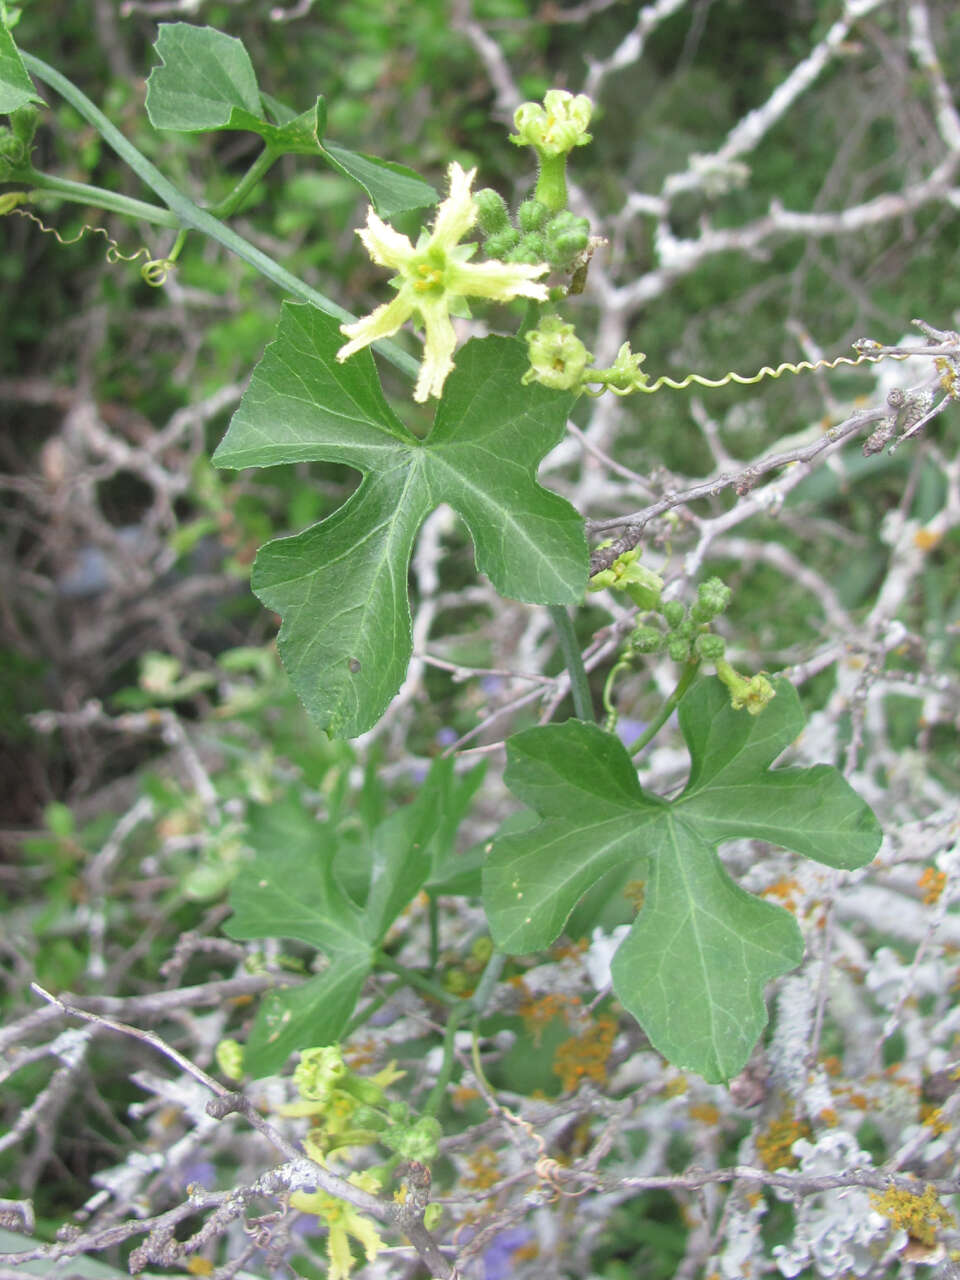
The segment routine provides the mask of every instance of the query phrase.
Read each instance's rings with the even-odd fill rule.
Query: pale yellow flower
[[[298,1191],[290,1195],[290,1206],[297,1210],[314,1214],[328,1227],[327,1252],[329,1260],[328,1280],[348,1280],[354,1264],[348,1237],[353,1236],[363,1248],[367,1261],[372,1261],[384,1244],[373,1222],[348,1203],[321,1191],[311,1193]],[[356,1172],[349,1175],[349,1182],[373,1194],[380,1190],[379,1179],[367,1172]]]
[[[336,354],[340,362],[378,339],[392,335],[411,317],[415,317],[425,330],[424,354],[413,398],[419,402],[441,394],[444,381],[453,368],[456,337],[450,314],[469,314],[464,301],[469,296],[503,301],[519,297],[547,300],[547,287],[536,279],[549,271],[548,264],[506,263],[494,260],[477,263],[468,262],[478,246],[458,243],[476,222],[477,212],[471,189],[477,169],[465,171],[455,162],[448,169],[449,195],[438,207],[432,232],[423,231],[415,247],[406,236],[382,221],[371,208],[368,212],[366,226],[357,231],[372,260],[397,272],[391,283],[398,289],[397,296],[362,319],[340,327],[349,340]]]

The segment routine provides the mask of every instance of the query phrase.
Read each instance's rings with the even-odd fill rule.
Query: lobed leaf
[[[538,826],[496,840],[484,870],[485,905],[495,943],[513,954],[541,949],[554,942],[584,892],[613,867],[626,865],[644,880],[644,904],[612,965],[614,991],[665,1057],[714,1081],[727,1080],[742,1068],[766,1022],[764,983],[798,965],[804,951],[799,927],[788,911],[745,893],[729,876],[715,849],[722,841],[746,836],[779,844],[837,868],[864,866],[878,849],[882,835],[873,813],[837,771],[827,766],[770,771],[770,766],[802,729],[803,717],[795,689],[778,678],[775,699],[758,718],[731,709],[726,691],[718,680],[699,681],[682,701],[678,718],[693,764],[684,792],[670,803],[643,790],[629,755],[618,739],[593,725],[574,720],[521,733],[508,741],[507,784],[543,818]]]
[[[267,543],[257,557],[251,586],[264,604],[282,616],[279,649],[297,692],[315,721],[333,735],[354,736],[376,724],[403,679],[411,652],[411,623],[407,584],[408,568],[419,526],[435,506],[446,501],[462,515],[474,540],[477,566],[502,594],[533,603],[576,603],[582,596],[589,567],[582,519],[569,503],[539,486],[534,475],[541,458],[561,438],[572,397],[537,386],[526,388],[519,382],[528,363],[522,342],[494,337],[469,342],[462,348],[426,441],[411,434],[386,404],[368,350],[339,365],[335,354],[344,341],[335,322],[312,307],[286,303],[275,340],[268,348],[213,460],[221,468],[318,460],[345,463],[364,473],[360,487],[333,516],[295,536]]]
[[[147,83],[146,108],[151,123],[157,128],[186,132],[218,130],[243,130],[257,133],[271,149],[279,153],[317,155],[362,187],[381,217],[436,203],[438,193],[411,169],[370,156],[363,156],[323,141],[326,124],[326,110],[323,98],[318,97],[313,107],[298,115],[260,91],[251,59],[242,41],[215,29],[182,22],[161,24],[155,46],[162,63],[153,69]],[[277,124],[266,116],[269,109]]]
[[[253,810],[247,835],[254,859],[242,868],[231,887],[230,902],[233,912],[224,931],[235,939],[284,938],[305,942],[325,955],[327,968],[304,982],[270,991],[262,1000],[245,1048],[245,1067],[254,1077],[276,1072],[295,1049],[337,1042],[346,1028],[384,937],[437,867],[448,864],[451,814],[462,817],[479,777],[478,770],[458,781],[450,761],[435,761],[414,800],[379,823],[360,846],[341,842],[335,824],[319,821],[296,794]],[[350,858],[350,882],[357,899],[347,892],[337,872],[341,857]]]

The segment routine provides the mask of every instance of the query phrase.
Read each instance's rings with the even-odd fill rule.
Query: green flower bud
[[[662,605],[661,611],[662,615],[670,628],[674,629],[680,625],[684,618],[685,614],[685,606],[679,601],[669,601]]]
[[[536,261],[541,262],[546,261],[547,247],[547,241],[545,236],[541,233],[534,231],[525,233],[521,239],[519,246],[536,255]]]
[[[504,261],[512,263],[523,263],[538,264],[544,261],[543,251],[538,252],[536,247],[531,247],[528,237],[524,237],[517,246],[506,255]]]
[[[482,232],[489,236],[503,231],[510,228],[509,213],[505,202],[498,192],[490,188],[485,188],[476,192],[473,197],[477,212],[477,222]],[[499,256],[497,253],[490,256]]]
[[[572,230],[548,241],[545,254],[545,260],[557,270],[563,270],[570,266],[588,245],[589,237],[586,232]]]
[[[723,638],[713,633],[703,633],[696,638],[695,645],[695,651],[698,657],[706,661],[715,662],[723,657],[725,650],[725,642]]]
[[[404,1124],[409,1120],[410,1110],[408,1104],[403,1101],[398,1100],[389,1103],[387,1110],[389,1116],[392,1121],[397,1124]]]
[[[653,626],[641,626],[635,628],[630,637],[630,645],[637,653],[657,653],[662,648],[665,640],[663,633]]]
[[[667,639],[667,651],[671,659],[676,662],[686,662],[690,656],[690,647],[689,642],[685,637],[674,634]]]
[[[406,1160],[428,1163],[435,1159],[438,1151],[438,1141],[443,1132],[440,1123],[434,1116],[422,1116],[412,1125],[399,1127],[394,1131],[385,1135],[382,1139],[385,1145]]]
[[[240,1080],[244,1075],[243,1060],[243,1047],[237,1040],[228,1038],[220,1041],[217,1045],[215,1052],[215,1060],[219,1069],[224,1076],[231,1080]]]
[[[520,234],[515,228],[509,227],[496,232],[488,237],[484,245],[484,253],[488,259],[504,260],[511,250],[516,247],[520,239]]]
[[[604,381],[605,385],[622,392],[630,391],[639,386],[645,385],[648,380],[646,375],[640,372],[639,366],[646,358],[645,353],[633,353],[629,343],[624,343],[619,350],[613,365],[605,372]]]
[[[529,199],[520,204],[517,213],[517,223],[523,232],[537,231],[541,229],[549,216],[549,211],[546,205],[535,199]]]
[[[524,385],[535,380],[546,386],[558,389],[574,389],[579,387],[585,370],[592,356],[576,334],[573,324],[565,323],[558,315],[544,316],[538,328],[530,331],[526,335],[530,368],[522,379]]]
[[[691,612],[697,621],[709,621],[724,612],[728,606],[732,595],[730,588],[718,577],[713,577],[698,586],[698,598]]]

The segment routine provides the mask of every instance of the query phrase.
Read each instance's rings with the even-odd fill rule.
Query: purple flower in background
[[[435,742],[442,747],[449,747],[457,740],[458,736],[456,730],[448,726],[438,730],[435,735]]]
[[[212,1162],[198,1159],[184,1162],[179,1168],[177,1174],[177,1182],[184,1188],[190,1185],[194,1184],[209,1190],[214,1188],[216,1184],[216,1169]]]
[[[647,722],[625,717],[618,719],[615,732],[626,747],[638,739],[647,728]]]
[[[534,1237],[532,1231],[525,1227],[516,1227],[498,1235],[491,1246],[483,1253],[484,1280],[510,1280],[515,1270],[515,1252],[530,1242]]]

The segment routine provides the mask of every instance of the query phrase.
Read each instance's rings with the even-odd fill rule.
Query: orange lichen
[[[200,1276],[208,1276],[212,1274],[215,1268],[214,1263],[208,1259],[197,1256],[192,1256],[186,1264],[186,1269],[191,1275]]]
[[[946,873],[931,867],[926,867],[917,880],[918,887],[924,891],[923,901],[925,905],[933,905],[939,900],[945,887],[947,879]]]
[[[826,1073],[830,1076],[836,1077],[842,1074],[842,1064],[840,1058],[835,1055],[830,1055],[821,1059],[821,1064]]]
[[[889,1219],[892,1224],[906,1231],[910,1238],[929,1248],[936,1244],[938,1228],[955,1226],[956,1222],[954,1215],[942,1205],[935,1188],[928,1183],[922,1193],[890,1188],[881,1195],[877,1192],[871,1193],[871,1203],[876,1211]]]
[[[796,879],[790,878],[781,878],[761,890],[761,896],[777,898],[788,911],[795,912],[797,908],[797,898],[802,892],[802,887]]]
[[[791,1110],[787,1109],[771,1121],[766,1130],[758,1135],[756,1143],[758,1157],[763,1165],[770,1171],[781,1168],[797,1168],[799,1161],[792,1151],[792,1146],[798,1139],[811,1137],[811,1130],[806,1121],[797,1117]]]
[[[567,995],[563,993],[548,993],[538,998],[527,995],[521,1002],[517,1011],[527,1030],[532,1035],[535,1045],[540,1046],[544,1029],[554,1020],[562,1017],[569,1023],[570,1015],[581,1003],[578,997]]]
[[[344,1048],[344,1060],[352,1070],[359,1071],[374,1064],[377,1059],[377,1042],[370,1037]]]
[[[559,961],[566,959],[578,959],[586,952],[589,946],[589,938],[583,937],[574,941],[564,941],[556,943],[550,950],[550,954],[553,959]]]
[[[821,1123],[828,1127],[833,1127],[837,1125],[839,1120],[837,1112],[832,1108],[824,1108],[819,1113],[818,1118]]]
[[[470,1102],[476,1100],[481,1096],[478,1090],[469,1086],[459,1085],[451,1091],[450,1100],[454,1108],[461,1109]]]
[[[688,1083],[686,1079],[683,1075],[679,1075],[666,1082],[663,1091],[666,1097],[675,1097],[684,1095],[688,1088]]]
[[[720,1111],[715,1105],[708,1103],[694,1103],[689,1107],[688,1114],[691,1119],[697,1120],[708,1125],[716,1125],[720,1119]]]
[[[602,1015],[581,1034],[570,1038],[559,1045],[554,1056],[552,1067],[555,1074],[560,1077],[564,1091],[573,1091],[583,1079],[590,1079],[601,1085],[607,1078],[606,1064],[611,1052],[617,1029],[616,1020]]]
[[[461,1177],[461,1185],[465,1188],[476,1190],[485,1190],[495,1185],[500,1179],[501,1175],[497,1153],[487,1145],[481,1145],[465,1158],[469,1173]]]

